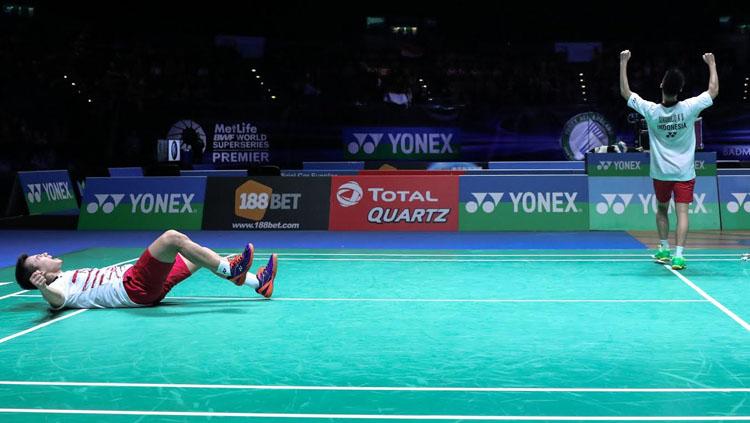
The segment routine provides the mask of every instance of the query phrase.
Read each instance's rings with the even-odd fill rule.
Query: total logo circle
[[[348,181],[340,186],[337,191],[336,197],[339,204],[343,207],[350,207],[355,205],[359,203],[363,196],[363,192],[361,186],[357,182],[353,181]]]

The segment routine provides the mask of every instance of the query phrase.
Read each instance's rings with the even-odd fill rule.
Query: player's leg
[[[695,179],[689,181],[677,182],[674,189],[675,199],[675,207],[677,216],[676,235],[676,246],[675,255],[672,261],[672,269],[679,270],[686,268],[686,263],[683,255],[683,251],[685,246],[689,227],[689,205],[693,199]]]
[[[150,245],[148,249],[152,256],[161,262],[174,262],[177,254],[181,254],[191,265],[200,268],[205,268],[222,277],[228,278],[238,285],[242,285],[245,280],[246,274],[252,262],[254,249],[252,244],[247,244],[242,254],[235,256],[230,259],[223,258],[213,251],[194,242],[187,236],[175,230],[168,230]]]
[[[669,263],[671,256],[668,239],[669,237],[669,217],[668,215],[669,203],[672,193],[672,183],[668,181],[653,180],[654,191],[657,199],[656,223],[659,240],[659,246],[658,250],[653,256],[656,262],[661,263]]]

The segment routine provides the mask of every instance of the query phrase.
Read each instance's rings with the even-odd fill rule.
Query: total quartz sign
[[[394,231],[458,231],[458,175],[445,176],[336,176],[332,178],[330,219],[329,224],[330,230],[371,230]]]

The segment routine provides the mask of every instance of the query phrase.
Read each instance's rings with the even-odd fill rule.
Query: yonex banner
[[[430,127],[360,127],[358,128],[344,128],[342,134],[345,159],[372,160],[386,160],[390,159],[409,160],[440,160],[460,158],[460,133],[458,128]]]
[[[590,221],[591,230],[655,230],[655,215],[657,208],[657,202],[654,192],[652,179],[648,177],[589,177]],[[694,199],[689,208],[690,229],[719,229],[720,219],[716,177],[697,177],[695,186]],[[674,213],[674,204],[673,199],[670,205],[670,225],[673,229],[677,218]]]
[[[201,229],[206,185],[206,177],[163,177],[129,178],[88,178],[85,195],[82,202],[78,229],[132,229],[153,230],[176,229]]]
[[[234,230],[324,230],[328,228],[330,185],[330,177],[289,178],[268,176],[249,178],[209,178],[207,184],[206,205],[204,219],[204,229]]]
[[[78,205],[73,185],[67,170],[53,170],[46,171],[18,172],[18,178],[30,215],[73,215],[78,214]]]
[[[722,229],[750,229],[750,176],[718,176],[718,180],[719,198],[721,206],[721,223]]]
[[[617,177],[632,176],[649,176],[650,166],[650,155],[647,153],[603,153],[599,154],[588,154],[586,157],[587,164],[586,165],[588,176],[613,176]],[[716,176],[716,152],[697,152],[695,155],[695,168],[697,176]]]
[[[459,227],[461,231],[528,230],[587,230],[589,225],[587,177],[583,175],[527,175],[523,176],[460,176],[460,214]]]
[[[433,231],[456,231],[458,227],[458,214],[456,210],[458,203],[458,176],[359,176],[355,177],[343,176],[334,176],[331,180],[330,207],[330,230]]]

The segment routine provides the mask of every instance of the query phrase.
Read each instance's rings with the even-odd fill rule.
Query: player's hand
[[[702,57],[705,63],[709,65],[715,65],[715,58],[713,54],[714,53],[704,53]]]
[[[625,50],[620,53],[620,61],[623,62],[627,62],[631,57],[631,53],[629,50]]]
[[[37,289],[42,290],[46,288],[47,288],[46,279],[43,272],[39,270],[35,270],[30,277],[30,281]]]

